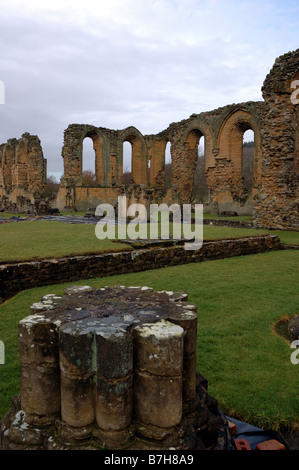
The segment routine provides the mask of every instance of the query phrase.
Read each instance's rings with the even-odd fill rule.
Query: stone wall
[[[299,229],[299,106],[291,101],[293,90],[292,83],[299,78],[299,50],[284,55],[277,59],[272,69],[266,78],[262,89],[266,110],[262,135],[262,183],[254,209],[254,219],[257,226],[264,226],[287,229]]]
[[[57,203],[60,208],[85,209],[89,206],[95,207],[102,202],[116,204],[118,195],[126,193],[131,200],[137,186],[139,197],[134,201],[141,202],[142,198],[154,203],[175,202],[180,204],[204,201],[192,201],[192,196],[199,144],[204,136],[205,177],[210,194],[209,210],[215,213],[234,211],[241,215],[253,213],[254,226],[299,230],[298,187],[299,162],[298,105],[291,102],[292,82],[298,79],[299,50],[276,59],[274,66],[266,78],[262,88],[264,101],[233,104],[212,111],[195,114],[180,122],[170,124],[168,128],[156,135],[143,135],[134,127],[116,131],[84,125],[73,124],[66,129],[63,151],[65,174],[58,196]],[[83,141],[89,136],[94,142],[97,185],[94,189],[82,187],[82,155]],[[252,189],[248,191],[243,176],[243,135],[250,128],[254,133],[254,155]],[[126,140],[132,144],[132,185],[123,186],[123,144]],[[167,143],[171,143],[171,189],[165,188],[165,151]]]
[[[183,246],[157,247],[150,247],[133,251],[128,245],[128,251],[105,254],[69,257],[60,259],[55,259],[0,265],[0,300],[4,301],[18,292],[35,287],[76,281],[83,279],[96,278],[143,271],[165,267],[216,259],[259,253],[279,249],[280,241],[278,237],[270,235],[254,236],[239,239],[210,241],[204,242],[201,250],[185,250]]]
[[[265,103],[249,103],[227,106],[210,112],[192,115],[189,119],[176,123],[172,123],[167,129],[156,135],[142,136],[138,130],[132,127],[121,131],[112,131],[102,128],[75,124],[68,127],[65,132],[64,146],[62,152],[64,163],[64,178],[58,195],[57,204],[60,209],[76,208],[78,210],[94,207],[103,202],[115,204],[119,194],[128,194],[128,200],[137,187],[140,195],[154,203],[175,202],[182,204],[192,202],[192,195],[194,184],[194,177],[198,155],[198,146],[203,136],[205,140],[205,173],[211,196],[212,209],[219,211],[234,210],[241,214],[252,213],[253,200],[258,191],[261,173],[261,145],[260,132]],[[255,131],[255,152],[253,190],[249,194],[246,190],[242,176],[243,134],[248,128]],[[87,188],[82,185],[83,150],[83,141],[87,136],[94,141],[97,184],[92,188]],[[132,184],[124,186],[122,181],[123,167],[123,144],[126,140],[132,144]],[[171,171],[171,189],[167,191],[164,178],[165,164],[165,150],[168,143],[171,143],[171,156],[172,160]],[[137,197],[136,202],[140,202]]]
[[[205,201],[193,201],[194,177],[198,155],[198,146],[204,141],[205,176],[210,195],[208,210],[216,214],[227,211],[234,211],[240,215],[253,214],[254,225],[260,227],[299,230],[299,137],[298,130],[299,111],[297,100],[291,100],[299,75],[299,49],[279,57],[266,78],[262,88],[264,101],[258,102],[249,102],[225,106],[212,111],[192,115],[187,119],[170,124],[168,128],[155,135],[142,135],[134,126],[121,130],[115,130],[84,124],[70,124],[64,132],[64,144],[62,150],[64,174],[57,197],[56,204],[60,210],[86,210],[102,203],[116,204],[118,196],[127,195],[128,203],[177,203],[181,204]],[[25,133],[19,141],[13,139],[0,146],[0,197],[2,201],[2,208],[7,209],[10,204],[31,202],[45,185],[45,163],[38,138]],[[254,152],[252,189],[248,189],[243,176],[243,135],[250,128],[254,133]],[[83,159],[83,143],[86,138],[92,139],[95,155],[95,167],[96,183],[94,187],[85,186],[82,179]],[[123,178],[124,166],[123,142],[130,142],[132,149],[132,161],[131,184],[124,184]],[[171,189],[167,188],[165,182],[165,149],[171,143]]]

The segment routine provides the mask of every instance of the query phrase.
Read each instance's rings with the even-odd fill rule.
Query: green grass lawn
[[[299,268],[299,251],[289,250],[166,268],[134,274],[121,275],[99,279],[85,280],[75,283],[100,287],[113,284],[150,286],[157,290],[171,290],[182,289],[188,292],[189,300],[198,304],[198,350],[197,369],[209,380],[209,393],[218,399],[220,407],[227,414],[244,420],[262,428],[270,428],[281,431],[290,431],[298,426],[299,418],[299,365],[293,365],[290,360],[292,350],[289,343],[274,332],[274,324],[283,317],[289,318],[299,311],[299,292],[298,288]],[[29,313],[29,308],[32,303],[40,300],[41,296],[50,293],[62,294],[66,286],[70,284],[37,288],[22,292],[0,306],[0,338],[6,345],[6,364],[0,366],[0,419],[9,407],[10,397],[19,391],[19,366],[17,336],[18,321]]]
[[[33,260],[50,257],[52,258],[82,254],[126,250],[130,249],[127,245],[114,242],[110,240],[98,240],[95,235],[95,226],[86,224],[69,224],[53,221],[26,221],[0,225],[0,261],[16,261]]]
[[[95,235],[95,225],[83,224],[68,224],[56,221],[21,221],[23,222],[5,223],[0,225],[0,261],[5,262],[14,262],[39,259],[51,257],[59,257],[85,254],[126,250],[131,249],[127,244],[117,243],[111,240],[99,240]],[[268,231],[259,229],[253,229],[209,226],[203,225],[203,234],[205,240],[237,238],[241,237],[271,233],[279,235],[283,243],[299,244],[299,232]]]

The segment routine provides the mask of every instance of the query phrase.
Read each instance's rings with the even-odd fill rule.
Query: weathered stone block
[[[133,377],[131,376],[121,380],[117,380],[109,381],[99,376],[97,378],[97,385],[95,401],[96,413],[96,421],[99,428],[105,431],[118,431],[126,429],[132,424],[133,414]]]
[[[135,327],[134,333],[136,344],[136,366],[139,371],[145,371],[151,374],[166,376],[181,376],[183,365],[183,351],[184,331],[181,327],[166,321],[149,324],[145,324]]]
[[[42,415],[51,415],[60,412],[60,385],[59,367],[50,363],[45,363],[43,364],[21,364],[20,371],[20,378],[21,398],[22,408],[27,414]]]
[[[182,377],[158,376],[151,375],[147,373],[138,371],[135,375],[135,409],[137,418],[145,427],[147,424],[156,426],[160,428],[170,428],[179,424],[182,418]]]
[[[63,420],[69,425],[75,427],[81,427],[86,426],[94,422],[95,418],[94,395],[94,381],[93,374],[85,376],[79,376],[75,375],[73,376],[67,375],[61,372],[61,383],[60,387],[61,391],[61,415]]]

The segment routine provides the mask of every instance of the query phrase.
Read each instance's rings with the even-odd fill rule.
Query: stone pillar
[[[135,408],[137,419],[139,423],[139,432],[145,437],[161,438],[174,427],[179,424],[182,418],[182,383],[183,361],[183,344],[184,330],[179,326],[163,320],[156,323],[145,324],[135,327],[134,331],[136,346],[135,387]]]
[[[169,320],[183,328],[185,333],[184,338],[183,361],[183,403],[185,411],[190,411],[197,407],[196,388],[196,355],[197,333],[197,306],[189,302],[184,303],[182,302],[177,302],[176,305],[180,307],[180,311],[170,315]]]
[[[58,341],[57,326],[42,313],[29,316],[20,321],[18,329],[19,335],[20,375],[21,401],[23,410],[29,415],[48,416],[60,412],[59,360],[57,352],[58,348]]]
[[[203,449],[203,443],[198,441],[197,434],[202,435],[202,429],[197,429],[199,416],[206,421],[209,411],[204,400],[209,399],[206,391],[201,390],[196,371],[196,350],[197,322],[196,305],[189,302],[187,293],[167,291],[155,292],[152,288],[133,286],[115,286],[98,289],[87,286],[75,286],[67,288],[63,297],[47,294],[41,301],[31,306],[32,314],[19,322],[19,340],[21,371],[21,385],[20,404],[15,402],[13,411],[0,431],[0,448],[29,448],[37,446],[47,449],[67,449],[71,448],[114,449],[126,448],[135,449],[184,449],[194,446]],[[207,433],[212,433],[214,441],[217,437],[214,428]],[[218,419],[212,416],[218,428]]]
[[[96,330],[97,371],[96,384],[95,404],[96,410],[96,420],[102,440],[109,443],[115,440],[119,442],[126,440],[132,420],[133,414],[133,347],[132,336],[122,324],[117,324],[110,327],[105,325]]]
[[[183,405],[184,411],[191,411],[196,408],[198,401],[196,394],[196,356],[197,334],[197,305],[188,301],[188,294],[184,291],[162,291],[159,293],[163,293],[167,294],[170,301],[175,303],[176,308],[171,310],[167,317],[169,321],[178,325],[184,329],[184,341],[183,364]]]
[[[69,426],[76,427],[80,427],[87,426],[93,422],[95,418],[94,401],[94,369],[93,362],[94,340],[94,334],[88,323],[93,323],[88,320],[81,320],[83,321],[71,322],[62,326],[59,331],[61,385],[61,414],[62,418]]]

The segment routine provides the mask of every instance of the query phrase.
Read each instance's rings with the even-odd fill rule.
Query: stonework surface
[[[20,386],[20,396],[13,398],[11,407],[1,423],[1,450],[41,449],[46,450],[79,449],[223,449],[232,448],[227,421],[218,406],[217,401],[208,395],[206,381],[196,370],[197,316],[197,306],[189,302],[187,292],[155,292],[149,287],[132,287],[116,286],[97,289],[86,286],[75,286],[66,289],[64,296],[46,295],[31,307],[31,314],[19,322]]]
[[[274,235],[254,236],[253,230],[253,236],[239,239],[208,241],[204,241],[201,250],[185,250],[182,245],[166,246],[152,246],[152,240],[147,245],[146,241],[137,242],[133,251],[128,245],[128,251],[94,255],[75,256],[58,259],[50,259],[28,262],[4,264],[0,266],[0,302],[6,300],[22,290],[40,286],[77,281],[81,279],[88,279],[142,271],[165,267],[225,258],[266,252],[280,249],[280,238]]]
[[[217,214],[226,211],[235,211],[240,215],[253,213],[254,226],[280,229],[299,230],[299,135],[298,130],[299,110],[297,102],[291,99],[295,91],[292,85],[299,77],[299,49],[278,58],[265,80],[262,89],[263,101],[227,105],[212,111],[193,114],[187,119],[170,124],[168,128],[155,135],[143,135],[133,126],[120,131],[86,124],[70,124],[64,132],[64,144],[62,150],[64,174],[56,201],[52,203],[61,210],[87,210],[103,203],[117,204],[118,196],[126,196],[128,203],[141,203],[147,206],[151,203],[177,203],[182,204],[203,201],[193,201],[194,177],[198,155],[198,145],[204,141],[204,173],[209,192],[209,200],[205,202],[209,211]],[[23,134],[21,142],[14,139],[0,146],[0,207],[21,210],[27,205],[21,197],[32,200],[36,191],[40,193],[41,185],[40,177],[44,178],[44,168],[40,157],[36,159],[28,148],[29,134]],[[248,189],[243,174],[243,135],[250,128],[254,133],[254,151],[252,189]],[[94,170],[97,183],[93,186],[86,186],[83,181],[83,143],[85,138],[90,138],[93,142],[95,161]],[[132,170],[130,183],[123,181],[124,163],[123,142],[130,142],[132,149]],[[171,144],[171,188],[167,187],[165,176],[165,152],[167,144]],[[35,171],[37,159],[41,162],[40,173]],[[41,155],[39,149],[35,155]]]

